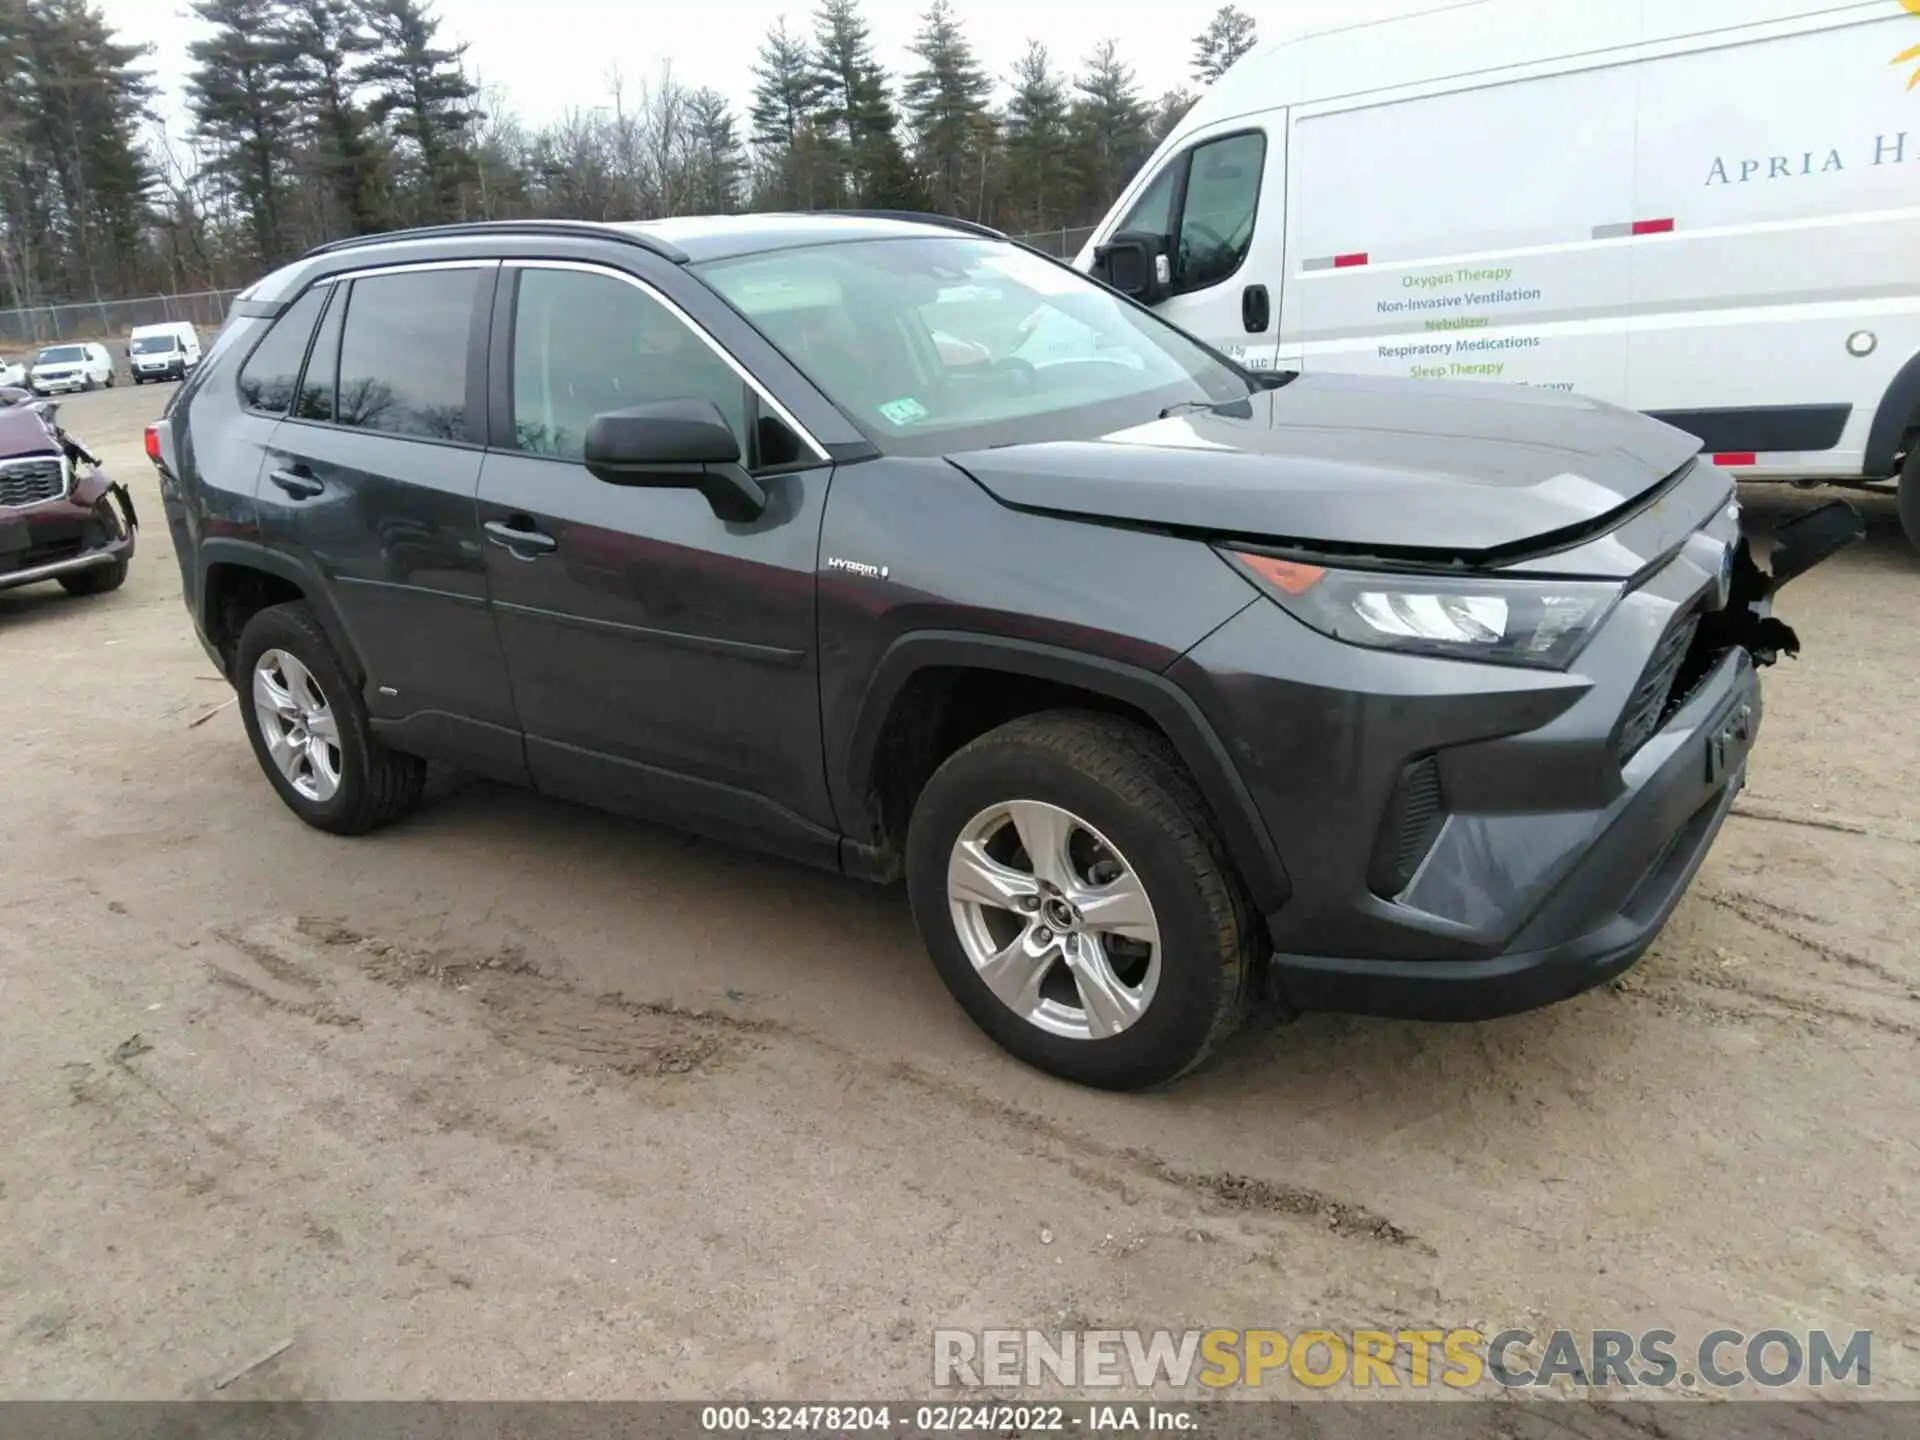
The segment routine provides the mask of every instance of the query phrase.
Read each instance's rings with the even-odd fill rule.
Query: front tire
[[[1195,1069],[1245,1017],[1260,954],[1254,915],[1197,788],[1169,744],[1156,732],[1101,714],[1057,711],[1017,719],[972,741],[943,763],[919,797],[909,828],[905,867],[916,924],[945,984],[978,1025],[1016,1058],[1061,1078],[1102,1089],[1129,1090],[1165,1083]]]
[[[425,784],[426,762],[388,749],[374,737],[364,702],[314,612],[305,602],[291,602],[261,610],[246,624],[237,647],[235,672],[246,731],[262,769],[286,805],[309,826],[336,834],[362,834],[394,822],[415,805]]]
[[[1898,511],[1902,527],[1910,543],[1920,548],[1920,443],[1916,443],[1906,457],[1899,480],[1897,497]]]
[[[95,596],[117,590],[124,583],[129,571],[129,561],[123,557],[108,565],[93,567],[58,577],[58,582],[69,595],[80,597]]]

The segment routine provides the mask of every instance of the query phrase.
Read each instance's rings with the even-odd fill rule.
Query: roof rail
[[[853,208],[810,212],[823,215],[888,220],[931,225],[989,238],[1004,240],[1008,238],[1005,233],[979,223],[938,213],[905,210]]]
[[[341,238],[318,246],[306,252],[305,258],[402,241],[454,238],[472,235],[589,236],[632,244],[676,263],[685,263],[689,256],[677,247],[637,229],[618,224],[575,220],[538,219],[466,222],[419,227]]]

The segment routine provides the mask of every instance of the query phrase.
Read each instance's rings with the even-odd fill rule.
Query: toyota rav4
[[[448,227],[327,245],[245,291],[212,352],[149,433],[188,604],[210,656],[238,689],[247,736],[282,801],[310,826],[351,834],[393,822],[418,800],[428,760],[745,843],[872,881],[904,880],[922,938],[958,1003],[1009,1052],[1062,1077],[1118,1089],[1165,1081],[1195,1066],[1255,1003],[1443,1019],[1497,1016],[1574,995],[1632,966],[1668,917],[1735,801],[1762,713],[1757,669],[1797,643],[1769,608],[1775,587],[1859,535],[1844,504],[1784,528],[1763,571],[1741,536],[1735,486],[1687,434],[1608,404],[1521,388],[1247,371],[1099,283],[977,226],[846,214]]]

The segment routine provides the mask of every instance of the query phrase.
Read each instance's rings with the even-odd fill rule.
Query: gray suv
[[[1009,1052],[1060,1077],[1117,1089],[1165,1082],[1195,1066],[1255,1004],[1468,1020],[1569,997],[1632,966],[1667,918],[1734,802],[1761,714],[1757,669],[1796,642],[1768,607],[1775,586],[1859,534],[1850,508],[1820,510],[1779,537],[1769,574],[1748,553],[1732,482],[1679,430],[1599,402],[1518,388],[1247,371],[1104,286],[984,229],[911,217],[844,214],[687,219],[633,225],[506,223],[411,232],[326,246],[245,291],[215,347],[149,434],[189,606],[209,654],[240,692],[246,733],[280,798],[310,826],[353,834],[395,821],[417,801],[429,759],[906,888],[923,938],[954,997]]]

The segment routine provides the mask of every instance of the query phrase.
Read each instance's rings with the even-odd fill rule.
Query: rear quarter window
[[[241,368],[237,384],[241,400],[247,408],[263,414],[284,415],[293,400],[300,373],[319,314],[332,288],[324,283],[307,290],[274,323]]]

